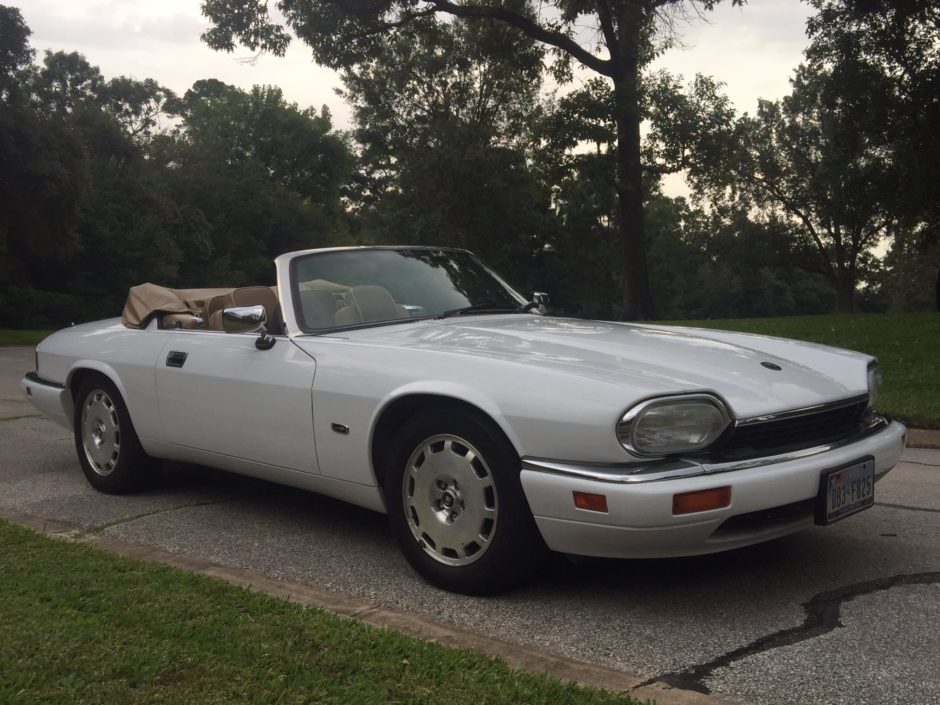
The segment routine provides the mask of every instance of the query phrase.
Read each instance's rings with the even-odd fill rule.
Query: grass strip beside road
[[[20,330],[0,329],[0,345],[30,345],[34,346],[54,331],[48,330]]]
[[[612,704],[637,705],[635,700],[612,693],[565,684],[551,677],[512,670],[503,663],[480,654],[431,643],[256,593],[213,579],[134,559],[117,557],[92,547],[58,541],[0,520],[0,675],[0,702],[20,705],[45,704],[53,702],[222,704],[239,703],[447,703],[451,705],[490,703]]]
[[[893,314],[842,314],[771,318],[706,320],[702,321],[675,321],[673,325],[694,326],[737,331],[810,341],[868,353],[879,359],[883,375],[883,384],[876,408],[913,427],[940,429],[940,316],[940,312]]]

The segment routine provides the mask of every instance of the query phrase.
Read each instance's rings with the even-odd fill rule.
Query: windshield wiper
[[[442,319],[454,316],[477,313],[483,313],[516,312],[520,311],[522,307],[518,307],[490,302],[478,304],[444,311],[434,319]]]

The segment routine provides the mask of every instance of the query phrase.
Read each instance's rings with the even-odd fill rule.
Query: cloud
[[[181,94],[200,78],[213,77],[246,89],[257,83],[279,85],[289,100],[304,106],[328,105],[339,128],[351,127],[351,110],[333,91],[341,84],[335,71],[314,64],[309,48],[295,40],[285,57],[262,56],[252,64],[238,61],[250,56],[248,49],[225,55],[208,49],[198,38],[208,25],[200,13],[198,0],[31,0],[23,9],[24,18],[34,33],[30,40],[34,48],[81,52],[108,77],[122,75],[154,79]],[[740,112],[755,110],[758,97],[776,99],[789,92],[789,80],[806,44],[805,21],[811,10],[797,0],[751,0],[742,8],[732,6],[730,2],[719,3],[715,10],[676,24],[684,46],[670,50],[654,64],[690,79],[697,73],[713,76],[726,84],[725,91]]]
[[[725,83],[725,91],[740,112],[754,112],[758,98],[778,99],[790,92],[789,78],[802,59],[802,51],[806,47],[805,24],[812,10],[796,0],[752,0],[742,8],[724,3],[690,23],[679,28],[684,46],[669,50],[654,66],[691,78],[698,73],[712,76]]]
[[[100,0],[96,2],[77,2],[73,0],[35,0],[22,10],[25,21],[32,30],[31,45],[38,50],[79,51],[107,77],[127,75],[140,79],[151,78],[181,94],[197,80],[212,77],[245,89],[257,84],[279,85],[287,99],[304,107],[328,105],[338,128],[348,128],[351,123],[351,109],[333,92],[339,81],[335,71],[314,64],[309,49],[298,41],[294,43],[283,58],[265,55],[250,63],[239,61],[252,55],[247,49],[228,54],[213,51],[201,42],[200,35],[208,25],[199,13],[199,0]]]
[[[197,12],[187,12],[184,8],[166,15],[152,12],[144,2],[54,2],[50,0],[40,0],[24,8],[24,18],[34,33],[34,38],[57,44],[106,48],[131,48],[146,44],[187,44],[198,38],[207,23]],[[167,5],[161,3],[158,7],[167,9]]]

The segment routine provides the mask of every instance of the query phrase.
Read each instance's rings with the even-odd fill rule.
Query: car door
[[[166,440],[170,443],[305,472],[318,473],[313,429],[312,388],[316,362],[286,337],[278,337],[275,345],[269,351],[255,348],[256,335],[193,330],[167,331],[168,338],[156,367],[157,396]]]

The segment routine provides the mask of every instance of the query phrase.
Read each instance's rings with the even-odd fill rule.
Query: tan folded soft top
[[[131,328],[145,328],[153,316],[168,313],[203,315],[208,300],[216,296],[231,294],[235,288],[177,289],[173,289],[149,283],[131,287],[122,314],[122,321],[125,326]]]

